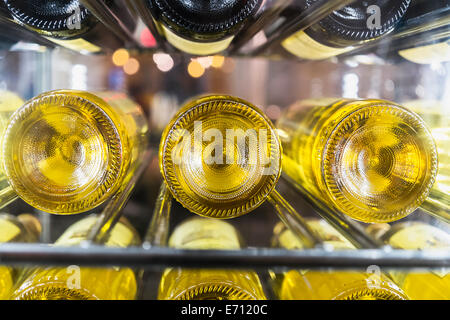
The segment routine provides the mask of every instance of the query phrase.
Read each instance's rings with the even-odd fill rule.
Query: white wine
[[[24,273],[18,287],[13,294],[12,298],[18,300],[127,300],[135,299],[137,291],[137,282],[135,272],[128,268],[98,268],[70,266],[65,268],[59,267],[33,268]],[[88,234],[99,218],[94,215],[83,219],[69,227],[60,238],[56,241],[55,246],[76,246],[87,239]],[[112,230],[105,244],[106,246],[123,247],[137,245],[140,241],[137,233],[134,228],[123,218]]]
[[[146,148],[148,128],[147,121],[141,107],[121,93],[113,92],[92,93],[73,90],[59,90],[44,93],[28,101],[12,115],[4,136],[2,154],[3,167],[9,182],[16,193],[28,204],[43,211],[56,214],[73,214],[87,211],[100,205],[113,195],[122,184],[128,171],[142,156]]]
[[[282,274],[271,273],[273,280],[273,288],[279,299],[286,300],[403,300],[408,298],[399,287],[381,273],[377,275],[360,271],[349,271],[331,270],[327,271],[317,270],[291,270]],[[347,249],[355,249],[353,245],[328,224],[322,220],[317,220],[311,219],[307,221],[310,227],[324,242],[328,247],[332,247],[334,250]],[[280,222],[275,228],[273,245],[291,250],[295,249],[300,251],[306,247],[299,241],[297,237]]]
[[[188,270],[177,268],[166,269],[163,275],[160,284],[158,294],[158,299],[163,300],[266,300],[258,275],[250,271],[196,269]],[[202,218],[191,218],[178,226],[174,231],[169,240],[169,246],[180,249],[199,249],[238,250],[241,246],[241,240],[239,235],[233,226],[224,221]]]
[[[13,242],[36,242],[39,238],[41,227],[39,220],[30,214],[22,214],[16,217],[8,214],[0,213],[0,243]],[[19,276],[20,270],[7,266],[0,266],[0,300],[8,299],[13,292],[14,286],[16,281]]]
[[[391,222],[402,218],[411,213],[425,201],[435,180],[438,162],[436,148],[432,135],[423,120],[415,113],[397,104],[381,100],[348,100],[344,99],[336,101],[322,99],[298,102],[290,107],[278,121],[277,125],[283,148],[283,171],[295,181],[300,184],[316,198],[325,204],[357,220],[365,222]]]
[[[391,229],[381,236],[381,239],[387,244],[397,249],[414,250],[426,250],[431,252],[435,249],[448,250],[450,247],[450,235],[445,231],[436,227],[420,222],[407,222],[394,225]],[[418,300],[450,300],[450,270],[447,268],[439,268],[441,269],[415,271],[399,270],[391,271],[390,275],[402,289],[411,299]]]

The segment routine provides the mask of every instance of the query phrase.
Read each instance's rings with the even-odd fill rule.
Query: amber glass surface
[[[175,116],[164,131],[160,145],[160,169],[171,192],[180,203],[190,211],[203,216],[219,218],[232,218],[248,213],[260,205],[272,191],[281,173],[281,148],[278,136],[270,120],[257,108],[244,100],[229,96],[212,95],[193,100],[186,104]]]
[[[161,280],[158,293],[158,299],[163,300],[261,300],[265,298],[258,275],[252,271],[230,270],[188,269],[174,268],[165,270]],[[239,249],[241,245],[240,237],[234,227],[225,221],[196,217],[188,220],[177,227],[171,236],[168,244],[172,247],[180,249]]]
[[[450,299],[450,273],[448,268],[440,268],[442,269],[424,270],[396,270],[390,272],[391,276],[411,299],[424,300],[446,300]],[[450,235],[445,231],[436,227],[420,222],[406,222],[395,225],[386,233],[381,237],[385,242],[394,248],[398,249],[415,250],[426,250],[430,252],[435,249],[446,250],[450,249]]]
[[[437,169],[437,160],[436,147],[430,132],[422,119],[416,114],[401,106],[391,102],[380,100],[342,100],[334,102],[323,100],[298,102],[291,107],[277,123],[283,147],[283,171],[328,206],[331,206],[355,219],[366,222],[387,222],[401,219],[415,210],[426,199],[435,180]]]
[[[98,299],[105,300],[129,300],[135,298],[137,291],[137,281],[134,271],[128,268],[97,268],[70,266],[65,268],[59,267],[34,268],[24,272],[21,281],[12,296],[13,299],[22,300],[89,300]],[[90,216],[81,220],[68,228],[55,244],[57,246],[76,246],[85,240],[90,230],[98,220],[97,216]],[[134,229],[128,222],[122,220],[112,230],[105,246],[125,247],[139,244],[139,237]]]
[[[330,270],[325,271],[319,270],[291,270],[282,274],[272,273],[274,290],[278,297],[283,300],[400,300],[407,299],[407,296],[391,281],[380,271],[377,268],[378,273],[374,272]],[[308,223],[311,228],[324,242],[327,247],[334,250],[347,249],[354,249],[353,245],[344,238],[323,220],[308,220]],[[293,233],[280,223],[275,227],[274,238],[274,245],[282,248],[299,250],[306,249],[300,241]]]
[[[146,145],[147,123],[141,108],[121,93],[107,92],[94,94],[82,91],[66,90],[59,90],[41,94],[25,103],[11,118],[3,139],[3,166],[11,186],[22,199],[34,207],[47,212],[59,214],[71,214],[87,211],[101,204],[117,190],[131,164],[139,158]]]

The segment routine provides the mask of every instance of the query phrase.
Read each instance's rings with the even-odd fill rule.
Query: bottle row
[[[450,299],[450,275],[446,269],[414,271],[394,270],[383,270],[371,265],[367,270],[342,270],[334,269],[320,270],[296,269],[285,271],[269,270],[267,283],[261,280],[260,275],[252,270],[167,268],[159,277],[159,287],[156,299],[167,300],[263,300],[270,296],[283,300],[328,300],[332,299],[361,300]],[[109,299],[136,299],[140,287],[145,285],[142,272],[123,267],[97,268],[72,265],[65,267],[0,267],[0,299],[38,300]],[[241,236],[231,223],[220,220],[197,217],[188,219],[176,226],[169,239],[169,246],[176,249],[189,250],[193,249],[238,250],[244,246]],[[388,230],[377,229],[377,236],[392,247],[403,249],[448,249],[450,245],[450,235],[442,230],[421,222],[400,223]],[[24,214],[17,217],[1,214],[0,219],[1,241],[35,241],[40,231],[39,221],[31,215]],[[60,236],[53,246],[76,246],[86,240],[89,232],[98,219],[97,215],[90,215],[73,224]],[[356,249],[334,229],[323,220],[309,219],[308,224],[325,245],[336,250],[351,250]],[[121,219],[112,230],[105,245],[112,247],[125,247],[140,245],[139,235],[125,217]],[[306,245],[281,223],[275,225],[272,242],[274,247],[290,250],[304,250]],[[375,231],[372,224],[369,231]]]
[[[129,2],[128,6],[122,1],[113,0],[103,3],[110,14],[120,21],[119,25],[131,34],[138,28],[138,19],[142,19],[163,45],[161,49],[173,52],[177,50],[193,55],[210,55],[228,51],[245,37],[252,39],[270,39],[273,35],[286,33],[272,54],[309,60],[320,60],[346,53],[377,41],[393,32],[398,27],[415,27],[418,21],[429,28],[421,26],[416,35],[416,41],[410,40],[389,49],[390,44],[380,53],[382,57],[401,58],[418,63],[427,63],[448,61],[449,51],[448,24],[428,24],[432,20],[447,15],[448,1],[403,0],[387,1],[354,1],[320,19],[305,29],[303,19],[296,25],[290,22],[327,6],[323,2],[316,0],[312,1],[300,0],[288,1],[264,0],[213,2],[179,0],[175,1],[158,0]],[[129,45],[98,20],[96,16],[78,0],[65,1],[57,0],[36,1],[32,0],[4,0],[0,9],[6,20],[39,34],[54,43],[80,52],[95,53],[114,50]],[[4,43],[11,43],[11,39],[6,36]],[[257,30],[249,35],[250,30]]]
[[[446,115],[429,113],[430,109],[416,108],[423,116],[395,103],[379,100],[324,99],[301,101],[288,108],[275,126],[262,111],[247,101],[232,96],[210,95],[193,99],[180,109],[162,133],[159,154],[160,171],[171,194],[188,210],[199,215],[214,218],[233,218],[249,213],[268,199],[283,199],[274,189],[282,172],[309,197],[354,219],[364,222],[390,222],[406,217],[419,206],[448,220],[450,168],[449,155],[450,131]],[[1,93],[2,157],[0,208],[19,197],[36,209],[55,214],[76,214],[94,209],[111,197],[136,171],[148,146],[148,124],[142,109],[123,94],[111,92],[95,93],[67,90],[58,90],[41,94],[25,103],[11,91]]]

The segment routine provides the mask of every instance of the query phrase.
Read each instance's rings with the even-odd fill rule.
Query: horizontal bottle
[[[203,216],[218,218],[232,218],[248,213],[263,203],[274,188],[281,172],[281,149],[279,139],[272,123],[259,109],[246,101],[230,96],[213,95],[195,99],[187,103],[173,118],[163,133],[160,145],[160,169],[170,191],[179,202],[190,211]]]
[[[450,218],[450,116],[447,111],[447,106],[444,102],[428,100],[417,100],[405,102],[404,105],[417,113],[427,124],[436,143],[439,163],[438,166],[438,172],[435,183],[432,188],[428,197],[424,202],[421,207],[426,210],[432,213],[438,214],[443,217]]]
[[[408,298],[399,287],[379,270],[372,270],[365,272],[361,271],[333,270],[324,271],[320,270],[305,270],[291,270],[282,274],[271,272],[273,283],[273,289],[279,299],[284,300],[403,300]],[[350,250],[355,249],[353,245],[344,238],[323,220],[308,219],[308,224],[312,230],[316,233],[326,246],[335,250],[345,249]],[[274,246],[291,250],[301,250],[306,249],[305,245],[289,230],[280,222],[275,228],[273,242]]]
[[[172,46],[184,52],[195,55],[208,55],[218,53],[228,48],[237,33],[241,30],[245,23],[257,10],[263,1],[259,0],[237,1],[238,0],[226,1],[214,1],[214,2],[202,0],[197,1],[177,0],[173,1],[161,0],[150,0],[147,5],[148,9],[152,11],[160,32]]]
[[[431,252],[435,249],[448,250],[450,247],[450,235],[442,229],[420,222],[405,222],[403,223],[395,224],[392,228],[380,237],[384,242],[396,249],[415,250],[425,250]],[[413,270],[409,271],[403,270],[397,270],[389,272],[391,276],[402,289],[411,299],[418,300],[446,300],[450,299],[450,273],[448,268],[440,268],[442,269],[424,270]]]
[[[148,128],[146,119],[140,107],[121,93],[107,92],[93,94],[87,92],[71,90],[59,90],[44,93],[26,102],[11,118],[3,139],[3,168],[14,191],[25,201],[34,207],[46,212],[58,214],[70,214],[88,211],[103,203],[120,187],[130,170],[135,169],[134,164],[140,159],[145,148]]]
[[[265,296],[258,275],[250,271],[199,269],[190,269],[172,268],[165,271],[161,279],[158,292],[158,300],[264,300]],[[178,226],[174,231],[169,240],[169,246],[174,248],[183,249],[197,249],[238,250],[241,246],[241,238],[236,229],[231,225],[224,221],[201,218],[198,217],[187,220]]]
[[[358,0],[336,11],[303,31],[299,31],[286,39],[282,43],[282,47],[291,54],[300,58],[310,60],[319,60],[329,58],[349,51],[368,42],[378,39],[392,32],[405,14],[411,1],[409,0],[379,1],[366,1]],[[294,12],[297,16],[316,3],[316,0],[296,0],[290,7],[289,12],[291,16]]]
[[[128,268],[96,268],[72,266],[60,267],[31,268],[24,272],[11,299],[22,300],[127,300],[135,299],[137,291],[137,281],[134,271]],[[55,246],[76,246],[87,239],[89,232],[98,220],[98,216],[92,215],[79,221],[68,228],[55,243]],[[112,230],[105,245],[115,247],[126,247],[139,244],[139,236],[132,226],[125,219],[121,219]]]
[[[429,22],[429,28],[420,28],[420,33],[418,32],[414,35],[414,39],[402,44],[400,48],[391,56],[400,57],[409,61],[420,64],[429,64],[445,62],[450,60],[450,37],[445,37],[437,36],[438,34],[447,35],[448,25],[437,29],[432,22],[438,21],[438,16],[445,13],[450,7],[450,3],[445,0],[436,0],[432,1],[424,0],[416,0],[411,2],[411,5],[404,19],[410,24],[419,24],[423,25]]]
[[[24,101],[16,94],[12,92],[4,90],[0,90],[0,137],[3,137],[4,132],[13,113],[23,105]],[[13,201],[18,197],[12,188],[9,183],[6,175],[2,167],[0,165],[0,208],[4,207]]]
[[[15,242],[36,242],[39,238],[41,227],[39,220],[29,214],[22,214],[16,217],[8,214],[0,213],[0,243]],[[0,300],[4,300],[9,298],[13,291],[15,283],[20,273],[20,270],[7,266],[0,266]]]
[[[98,53],[104,51],[112,51],[124,46],[124,43],[104,25],[88,10],[81,4],[79,0],[47,0],[43,1],[29,0],[4,0],[9,11],[15,20],[17,22],[26,28],[38,33],[53,42],[66,48],[84,53]],[[124,8],[118,9],[117,2],[108,0],[107,4],[123,22],[131,21],[127,12]],[[133,25],[129,25],[130,30],[134,29]]]
[[[345,100],[321,99],[296,103],[282,116],[277,125],[283,148],[283,171],[321,202],[355,219],[365,222],[389,222],[403,218],[420,206],[427,197],[435,180],[437,169],[437,157],[435,143],[424,121],[416,114],[399,105],[383,100]]]

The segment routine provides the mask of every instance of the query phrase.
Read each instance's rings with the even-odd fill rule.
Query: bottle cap
[[[13,114],[4,135],[3,144],[3,166],[11,186],[22,199],[32,206],[46,212],[60,214],[70,214],[88,211],[104,202],[118,186],[116,182],[123,169],[122,140],[117,128],[107,111],[107,104],[97,96],[84,92],[60,90],[41,94],[27,102]]]
[[[190,102],[178,112],[164,131],[160,145],[160,169],[170,191],[179,202],[190,211],[203,216],[219,218],[232,218],[248,213],[263,203],[274,188],[281,173],[281,145],[273,124],[261,111],[246,101],[230,96],[207,96]]]
[[[155,5],[160,11],[164,18],[182,28],[194,33],[220,33],[233,27],[248,17],[260,6],[261,0],[248,0],[244,1],[238,0],[198,0],[194,1],[186,0],[154,0]]]

